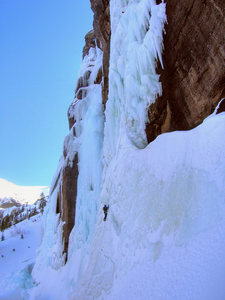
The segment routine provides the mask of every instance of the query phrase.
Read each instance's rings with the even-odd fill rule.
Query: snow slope
[[[137,299],[164,300],[168,299],[217,300],[225,300],[225,259],[224,255],[225,243],[225,159],[224,154],[225,142],[223,137],[225,129],[225,113],[209,117],[203,124],[190,131],[168,133],[160,136],[146,148],[141,150],[131,145],[120,149],[118,155],[112,162],[103,186],[101,197],[101,203],[98,211],[96,227],[93,240],[87,252],[87,245],[71,251],[66,265],[58,269],[47,264],[42,270],[38,269],[38,276],[40,284],[31,291],[30,299],[75,299],[101,299],[114,300]],[[101,208],[107,199],[109,206],[109,214],[106,222],[103,222],[103,213]],[[45,281],[51,273],[50,283],[46,286]]]
[[[10,182],[2,178],[0,178],[0,205],[2,201],[3,202],[7,201],[7,199],[13,198],[13,199],[21,204],[32,204],[39,199],[40,199],[40,195],[42,192],[46,195],[48,195],[48,189],[50,188],[43,186],[20,186]]]
[[[0,299],[3,300],[14,299],[12,300],[23,299],[26,295],[26,290],[33,286],[33,281],[31,275],[30,276],[32,270],[36,255],[36,250],[39,246],[41,241],[41,215],[36,215],[36,216],[15,225],[4,231],[5,240],[0,242]],[[23,234],[23,239],[21,239],[21,234]]]
[[[225,245],[225,158],[224,154],[225,144],[223,137],[225,129],[225,113],[207,119],[202,125],[191,131],[170,133],[159,136],[156,140],[143,150],[136,149],[132,146],[121,148],[111,167],[104,184],[101,199],[103,203],[107,200],[110,208],[109,215],[106,223],[103,222],[103,212],[99,210],[96,232],[87,269],[79,279],[73,295],[70,299],[155,299],[159,300],[172,299],[200,299],[221,300],[225,299],[225,257],[224,253]]]

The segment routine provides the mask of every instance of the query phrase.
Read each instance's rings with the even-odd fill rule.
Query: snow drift
[[[102,190],[93,240],[79,245],[76,249],[71,238],[70,254],[66,265],[55,271],[47,265],[42,270],[38,270],[39,285],[32,290],[31,299],[44,299],[48,294],[48,299],[109,299],[210,299],[222,300],[225,296],[224,284],[225,266],[224,251],[225,243],[224,234],[225,222],[225,189],[224,185],[225,175],[224,141],[223,137],[225,128],[225,112],[218,115],[212,115],[200,126],[190,131],[167,133],[160,136],[144,149],[138,149],[132,145],[121,148],[117,155],[112,161],[105,178]],[[102,205],[106,202],[110,205],[107,221],[103,221]],[[51,273],[51,283],[46,286],[45,282]]]

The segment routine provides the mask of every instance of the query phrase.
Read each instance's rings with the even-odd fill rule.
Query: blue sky
[[[21,185],[49,185],[62,152],[63,140],[68,131],[67,110],[73,99],[75,87],[82,56],[82,49],[84,45],[84,36],[92,27],[93,16],[89,0],[0,0],[0,177]]]

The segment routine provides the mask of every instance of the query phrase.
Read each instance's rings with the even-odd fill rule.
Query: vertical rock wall
[[[149,116],[150,122],[147,126],[147,134],[149,142],[153,140],[159,133],[176,130],[188,130],[200,124],[215,108],[218,102],[225,94],[225,2],[222,0],[186,0],[182,1],[174,0],[167,0],[167,17],[168,23],[166,27],[166,32],[164,40],[165,49],[163,58],[164,66],[164,70],[159,70],[161,77],[163,94],[149,109]]]
[[[110,45],[110,37],[111,33],[110,22],[110,9],[109,0],[91,0],[91,7],[94,13],[94,17],[93,26],[94,30],[97,40],[97,44],[99,47],[103,52],[103,71],[102,94],[102,98],[103,104],[105,104],[107,100],[108,96],[108,79],[109,67]]]
[[[62,186],[61,193],[63,201],[62,202],[62,220],[64,223],[63,227],[64,243],[64,250],[67,255],[69,239],[69,236],[71,231],[74,226],[75,220],[76,199],[77,191],[77,186],[78,168],[77,163],[78,165],[78,159],[77,154],[76,154],[73,161],[73,166],[68,166],[68,165],[64,167],[62,177]]]

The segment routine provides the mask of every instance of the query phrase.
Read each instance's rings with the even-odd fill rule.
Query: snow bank
[[[0,241],[0,300],[13,300],[28,299],[28,291],[34,284],[31,274],[36,255],[36,250],[40,245],[41,237],[40,233],[42,217],[41,215],[36,215],[7,229],[4,232],[5,241]],[[21,239],[21,234],[23,234],[23,239]]]
[[[225,113],[211,117],[198,127],[190,131],[169,133],[159,136],[156,140],[143,150],[137,149],[131,145],[120,149],[117,156],[113,161],[105,179],[101,197],[102,203],[109,203],[109,215],[106,223],[103,222],[103,212],[99,210],[96,232],[88,267],[85,274],[80,280],[73,295],[72,299],[129,299],[213,299],[222,300],[225,296],[224,282],[225,270],[225,262],[223,250],[225,246],[225,189],[224,185],[225,177],[225,160],[224,156],[225,142],[223,138],[225,127]]]

